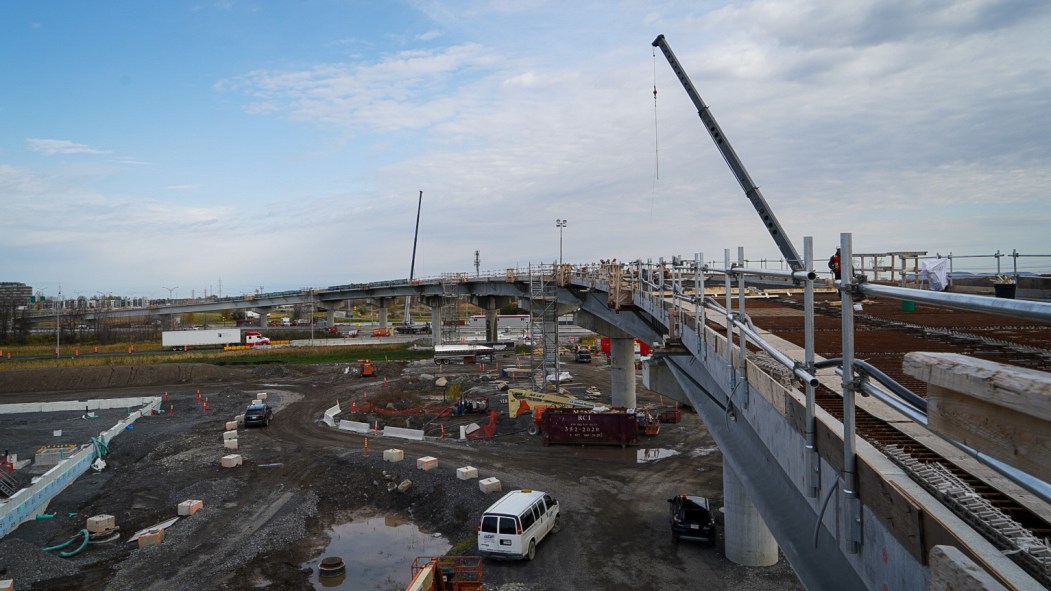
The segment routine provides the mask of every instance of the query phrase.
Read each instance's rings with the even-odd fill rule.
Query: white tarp
[[[948,273],[948,259],[930,259],[923,261],[921,265],[920,276],[921,281],[927,283],[929,289],[933,291],[942,291],[947,287]]]

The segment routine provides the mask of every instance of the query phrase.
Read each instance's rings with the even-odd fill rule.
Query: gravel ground
[[[17,589],[80,590],[103,589],[309,589],[310,563],[325,550],[329,528],[365,511],[403,515],[425,531],[440,533],[464,554],[475,554],[474,527],[485,508],[499,497],[482,493],[476,482],[456,479],[457,466],[478,466],[481,477],[496,476],[509,488],[535,488],[549,492],[560,501],[566,526],[543,542],[533,562],[485,561],[485,580],[488,591],[553,591],[557,589],[690,588],[790,591],[801,588],[784,561],[769,569],[751,569],[730,564],[719,551],[702,544],[671,544],[665,499],[683,492],[708,495],[721,505],[721,459],[696,416],[688,414],[680,425],[668,425],[649,446],[678,452],[661,461],[638,463],[635,448],[562,446],[544,447],[524,432],[529,419],[500,417],[497,437],[490,441],[440,440],[441,423],[451,437],[462,423],[485,421],[481,416],[386,418],[394,425],[416,424],[435,436],[419,442],[370,437],[371,451],[365,458],[361,436],[328,428],[321,423],[322,411],[335,403],[392,396],[418,396],[422,400],[441,399],[433,385],[434,365],[380,363],[378,377],[363,379],[344,371],[348,366],[235,368],[217,378],[213,367],[199,372],[213,381],[179,385],[192,368],[147,377],[145,368],[135,373],[138,380],[154,380],[156,386],[92,389],[95,396],[153,395],[168,382],[174,414],[145,417],[113,441],[106,471],[84,475],[51,502],[55,519],[27,522],[0,542],[0,576],[15,578]],[[245,465],[232,469],[220,468],[223,425],[262,390],[278,410],[270,427],[240,431],[239,450]],[[124,536],[121,542],[91,547],[68,560],[44,553],[39,549],[71,538],[89,515],[114,514]],[[174,516],[177,502],[201,498],[205,508],[169,527],[161,546],[141,548],[125,541],[131,533]],[[493,381],[478,377],[475,367],[443,367],[442,375],[473,395],[489,395],[492,408],[507,411]],[[581,379],[571,387],[608,386],[608,369],[598,363],[571,368]],[[0,392],[0,403],[28,398],[69,399],[71,392]],[[417,471],[414,460],[425,455],[440,457],[439,469]],[[406,460],[397,464],[382,462],[382,449],[403,448]],[[197,387],[210,400],[207,414],[196,401]],[[406,493],[393,487],[404,480],[412,481]],[[80,387],[87,379],[76,375],[69,382]],[[640,388],[640,398],[657,399]]]

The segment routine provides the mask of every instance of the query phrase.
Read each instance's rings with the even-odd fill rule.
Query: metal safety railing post
[[[736,388],[736,376],[733,355],[733,321],[731,286],[731,274],[728,272],[724,274],[724,291],[726,322],[726,358],[729,377],[729,383],[733,393]],[[730,257],[730,249],[724,249],[724,268],[728,270],[731,268]]]
[[[745,330],[741,327],[738,331],[739,350],[738,367],[741,382],[742,406],[748,409],[750,400],[749,384],[747,377],[747,343]],[[747,324],[746,305],[746,287],[743,275],[736,275],[738,286],[738,317],[741,323]],[[744,247],[738,246],[737,263],[739,268],[745,268]]]
[[[841,480],[841,490],[844,497],[846,536],[844,540],[844,549],[850,554],[858,554],[861,540],[860,529],[861,514],[857,486],[855,435],[855,393],[858,389],[858,383],[855,379],[854,370],[854,345],[853,286],[855,281],[852,257],[852,235],[848,233],[841,233],[840,238],[841,279],[840,284],[842,351],[842,374],[844,465]]]
[[[809,497],[815,498],[819,495],[820,487],[820,458],[817,452],[815,442],[816,423],[815,412],[815,387],[808,381],[805,386],[805,446],[807,461],[807,493]],[[815,352],[814,291],[813,278],[807,278],[804,283],[804,363],[806,369],[812,376],[815,372],[814,360]],[[813,272],[813,238],[809,236],[804,236],[804,271]]]

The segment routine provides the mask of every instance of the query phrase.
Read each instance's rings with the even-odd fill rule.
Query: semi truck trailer
[[[270,339],[263,336],[258,331],[245,331],[235,328],[225,328],[221,329],[201,330],[162,331],[162,347],[175,350],[191,348],[222,347],[229,345],[238,345],[253,346],[270,344]]]

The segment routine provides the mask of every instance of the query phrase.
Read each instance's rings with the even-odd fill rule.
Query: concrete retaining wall
[[[137,408],[144,405],[160,401],[160,397],[141,397],[137,398],[116,398],[91,400],[9,404],[0,404],[0,414],[35,413],[65,411],[82,411],[86,409],[90,411],[117,408]]]
[[[63,490],[77,478],[89,469],[95,458],[95,451],[92,445],[84,448],[43,475],[37,482],[26,488],[19,491],[0,507],[0,538],[4,537],[22,523],[45,511],[48,504],[52,498]],[[161,398],[152,398],[142,409],[134,412],[100,435],[100,440],[107,444],[118,434],[122,432],[132,423],[145,414],[157,409]],[[128,399],[116,399],[126,401],[121,406],[126,406]]]

